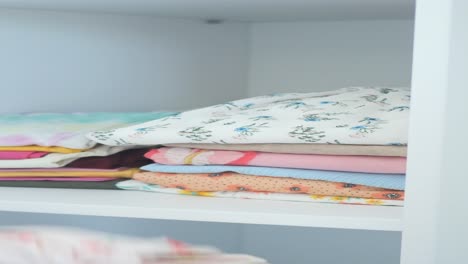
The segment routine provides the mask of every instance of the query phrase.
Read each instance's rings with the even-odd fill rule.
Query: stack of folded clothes
[[[148,160],[141,156],[148,150],[129,146],[112,147],[100,145],[86,138],[87,133],[100,129],[108,129],[152,120],[172,114],[170,113],[75,113],[73,114],[30,114],[4,115],[0,116],[0,186],[23,187],[93,188],[102,189],[116,189],[115,184],[123,178],[131,178],[133,174],[139,171],[138,167],[148,164]]]
[[[146,172],[134,173],[133,180],[117,183],[118,188],[126,189],[207,196],[300,201],[387,205],[402,205],[404,197],[407,134],[410,94],[409,89],[395,88],[345,88],[331,92],[278,94],[251,98],[185,112],[144,123],[117,129],[99,131],[88,134],[88,138],[108,146],[164,145],[165,147],[152,149],[144,155],[155,162],[140,168]]]

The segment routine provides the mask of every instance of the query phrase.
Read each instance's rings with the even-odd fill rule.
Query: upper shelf
[[[402,230],[402,218],[403,208],[395,207],[334,204],[256,200],[200,197],[164,194],[113,190],[45,189],[35,188],[8,188],[2,187],[0,191],[0,211],[86,215],[157,219],[201,221],[233,223],[278,225],[314,227],[397,231]]]
[[[414,17],[415,0],[283,0],[66,0],[0,0],[0,7],[74,11],[119,13],[153,15],[168,17],[204,19],[214,19],[255,22],[307,20],[388,19],[405,19]]]

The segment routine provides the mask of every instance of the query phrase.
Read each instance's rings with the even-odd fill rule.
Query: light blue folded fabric
[[[149,164],[140,169],[153,172],[176,173],[210,173],[233,172],[251,175],[277,177],[284,177],[315,180],[320,180],[337,182],[341,182],[398,190],[404,190],[405,186],[405,175],[401,174],[378,174],[364,173],[348,172],[326,171],[317,170],[297,169],[266,167],[244,166],[216,166],[212,165],[208,166],[176,165]]]

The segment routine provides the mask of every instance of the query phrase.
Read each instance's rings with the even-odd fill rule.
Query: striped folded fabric
[[[334,155],[318,155],[292,154],[272,153],[248,151],[205,150],[201,149],[179,148],[171,148],[164,147],[156,149],[152,149],[144,155],[156,163],[168,165],[220,165],[243,166],[277,167],[286,168],[309,169],[319,170],[357,172],[396,174],[404,174],[406,170],[406,158],[400,157],[364,156]]]

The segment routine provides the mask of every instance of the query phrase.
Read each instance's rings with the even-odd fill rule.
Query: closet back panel
[[[0,9],[0,70],[1,74],[0,83],[3,98],[8,98],[0,106],[0,113],[13,112],[127,111],[174,110],[186,109],[243,97],[246,93],[246,66],[248,62],[248,25],[241,23],[225,23],[217,25],[206,24],[202,21],[167,19],[134,16],[34,11],[25,11]]]
[[[251,30],[251,46],[249,88],[249,95],[259,95],[278,92],[306,92],[330,90],[350,86],[409,86],[411,77],[413,30],[413,20],[369,20],[365,21],[335,21],[313,22],[261,23],[254,23]]]

